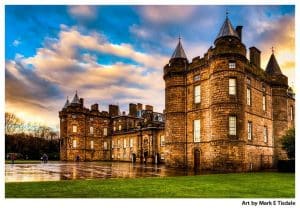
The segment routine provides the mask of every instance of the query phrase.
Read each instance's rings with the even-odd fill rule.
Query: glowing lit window
[[[107,136],[107,128],[104,128],[103,131],[103,135],[106,136]]]
[[[91,149],[94,149],[94,141],[90,141]]]

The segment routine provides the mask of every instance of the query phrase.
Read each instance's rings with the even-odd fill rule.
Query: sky
[[[201,6],[117,6],[28,6],[5,5],[5,111],[14,113],[26,121],[32,121],[58,128],[59,123],[58,112],[63,108],[67,95],[71,101],[77,89],[79,97],[85,98],[85,107],[89,108],[93,103],[98,103],[101,110],[108,110],[108,104],[118,104],[122,111],[128,112],[128,103],[140,103],[153,105],[155,111],[161,112],[164,108],[164,93],[163,66],[167,64],[177,44],[180,35],[184,49],[190,62],[195,55],[202,57],[214,41],[225,19],[227,9],[233,26],[243,25],[243,42],[247,48],[254,46],[261,50],[262,66],[264,70],[271,54],[271,48],[274,47],[275,55],[283,73],[288,76],[290,85],[295,86],[295,7],[287,5],[283,6],[215,6],[211,5]]]

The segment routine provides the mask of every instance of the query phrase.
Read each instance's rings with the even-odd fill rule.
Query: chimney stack
[[[154,112],[153,111],[153,106],[149,105],[145,105],[145,110],[150,111]]]
[[[137,105],[132,103],[130,103],[129,106],[129,115],[132,116],[136,117],[137,115]]]
[[[91,110],[94,111],[98,111],[98,104],[95,104],[91,105]]]
[[[143,110],[143,104],[139,103],[137,103],[137,111]]]
[[[84,101],[83,97],[82,99],[81,97],[79,101],[81,106],[83,107]]]
[[[109,105],[109,115],[112,116],[118,116],[119,114],[119,106],[117,105]]]
[[[237,26],[236,29],[236,31],[241,41],[242,41],[242,30],[243,26]]]
[[[259,50],[255,47],[251,47],[249,48],[250,50],[250,63],[260,68],[261,58],[260,56],[261,52],[260,50]]]

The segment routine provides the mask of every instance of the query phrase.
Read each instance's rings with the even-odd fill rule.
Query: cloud
[[[14,40],[12,44],[13,46],[18,47],[21,43],[22,42],[18,40]]]
[[[138,37],[143,39],[150,38],[152,36],[153,32],[153,31],[148,28],[143,28],[135,24],[131,26],[130,25],[129,31],[133,34],[134,34]]]
[[[191,16],[192,16],[194,11],[196,10],[196,6],[145,6],[141,8],[140,14],[145,18],[151,22],[158,23],[180,22],[182,22],[186,20]]]
[[[255,24],[259,29],[253,32],[257,38],[256,46],[262,51],[262,67],[265,68],[271,54],[271,47],[275,47],[275,55],[283,73],[289,77],[289,83],[291,84],[295,79],[295,31],[295,21],[294,17],[290,16],[281,16],[274,20],[259,18],[259,22],[254,20]],[[259,28],[259,25],[262,25],[262,28]]]
[[[81,5],[78,5],[74,6],[69,6],[68,12],[74,17],[82,19],[94,19],[96,16],[96,7],[94,6]]]
[[[98,102],[107,105],[113,102],[119,103],[122,108],[126,110],[129,102],[141,102],[155,106],[157,110],[163,111],[163,90],[162,67],[166,62],[167,58],[158,54],[153,56],[136,50],[129,44],[125,43],[116,44],[109,42],[99,34],[95,33],[89,34],[82,34],[75,28],[71,28],[64,26],[59,34],[58,39],[45,39],[45,43],[43,48],[39,48],[34,56],[30,57],[25,57],[19,54],[14,59],[6,62],[6,99],[7,109],[23,111],[27,114],[40,111],[50,116],[53,123],[57,122],[57,113],[62,107],[65,101],[66,96],[73,97],[75,90],[79,90],[79,95],[85,98],[87,102],[85,106]],[[99,56],[98,52],[105,54],[128,58],[134,62],[128,63],[117,62],[107,65],[98,63]],[[24,103],[24,108],[21,108],[21,103]],[[153,101],[153,97],[159,97]]]

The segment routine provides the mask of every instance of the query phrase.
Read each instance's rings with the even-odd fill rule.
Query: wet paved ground
[[[178,170],[167,168],[163,165],[157,165],[147,164],[147,165],[136,163],[137,164],[118,162],[81,162],[77,163],[73,162],[51,162],[44,164],[45,163],[35,164],[5,164],[5,182],[15,182],[38,181],[56,181],[61,180],[84,179],[95,179],[118,178],[126,178],[149,177],[179,176],[188,175],[193,175],[193,172],[186,172],[183,170]]]

